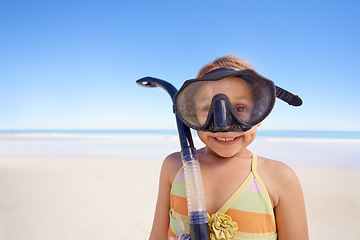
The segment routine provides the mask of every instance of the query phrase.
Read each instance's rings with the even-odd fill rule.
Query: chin
[[[236,151],[232,152],[227,150],[225,151],[214,151],[212,152],[220,157],[225,158],[230,158],[235,156],[239,151]]]

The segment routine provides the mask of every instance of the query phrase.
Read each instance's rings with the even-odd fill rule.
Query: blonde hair
[[[200,77],[204,75],[212,70],[219,68],[226,67],[228,67],[240,69],[252,69],[256,71],[256,69],[249,63],[245,60],[231,54],[229,54],[222,57],[220,57],[211,62],[207,64],[198,71],[197,77]]]

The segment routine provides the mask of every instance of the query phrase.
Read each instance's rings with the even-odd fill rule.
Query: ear
[[[256,125],[258,127],[260,127],[262,123],[262,122],[261,122]]]

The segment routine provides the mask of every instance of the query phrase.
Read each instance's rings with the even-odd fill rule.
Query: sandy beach
[[[64,145],[66,141],[46,141],[48,149],[44,149],[43,140],[34,142],[32,153],[17,151],[17,154],[4,151],[0,152],[0,240],[23,240],[97,239],[147,239],[150,232],[157,194],[158,179],[162,158],[154,154],[146,155],[133,153],[133,157],[116,154],[109,156],[102,154],[80,154],[74,150],[63,155],[54,153],[55,145]],[[334,164],[312,164],[308,161],[301,162],[297,160],[286,163],[293,168],[299,177],[303,187],[307,209],[310,239],[357,239],[360,235],[360,205],[360,195],[357,184],[360,180],[360,167],[356,166],[341,166]],[[270,148],[285,152],[280,158],[289,158],[293,155],[300,156],[293,149],[305,150],[308,156],[324,155],[330,160],[342,152],[358,158],[360,142],[355,141],[346,143],[336,142],[279,141],[262,140],[253,146],[255,152],[268,153]],[[6,139],[3,135],[1,147],[17,147],[33,141],[26,139]],[[176,139],[171,140],[174,144],[169,143],[169,139],[161,139],[169,145],[162,149],[152,142],[149,147],[167,155],[167,151],[177,147]],[[320,153],[317,149],[331,148],[335,145],[344,147],[337,152],[328,153],[324,151]],[[90,149],[95,142],[87,142],[84,146]],[[41,147],[45,154],[39,154]],[[112,144],[119,144],[118,140]],[[35,146],[39,147],[38,153]]]

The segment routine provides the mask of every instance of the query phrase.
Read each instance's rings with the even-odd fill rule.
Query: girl
[[[273,106],[263,107],[272,100],[263,100],[263,90],[254,90],[257,82],[234,76],[230,76],[214,81],[208,81],[185,94],[193,94],[190,102],[194,102],[193,110],[196,121],[189,120],[194,126],[201,141],[205,144],[204,148],[197,150],[197,154],[201,169],[206,205],[209,216],[210,235],[212,239],[226,239],[301,240],[308,239],[308,232],[304,200],[301,186],[295,173],[286,165],[280,162],[257,156],[247,148],[254,140],[261,122],[271,110]],[[167,239],[180,233],[176,226],[176,221],[181,221],[188,232],[186,195],[181,156],[179,152],[169,155],[164,161],[160,176],[158,197],[150,239]],[[220,70],[232,68],[237,70],[252,69],[251,74],[257,77],[254,67],[242,59],[232,55],[228,55],[217,59],[204,66],[198,73],[198,78],[214,70]],[[237,126],[232,128],[222,126],[214,128],[209,121],[217,122],[225,120],[212,119],[209,116],[217,102],[225,109],[230,104],[236,113],[245,125],[239,131]],[[254,111],[264,115],[256,118]],[[177,112],[181,120],[188,119]],[[263,89],[272,89],[266,85]],[[252,121],[257,124],[247,125]]]

